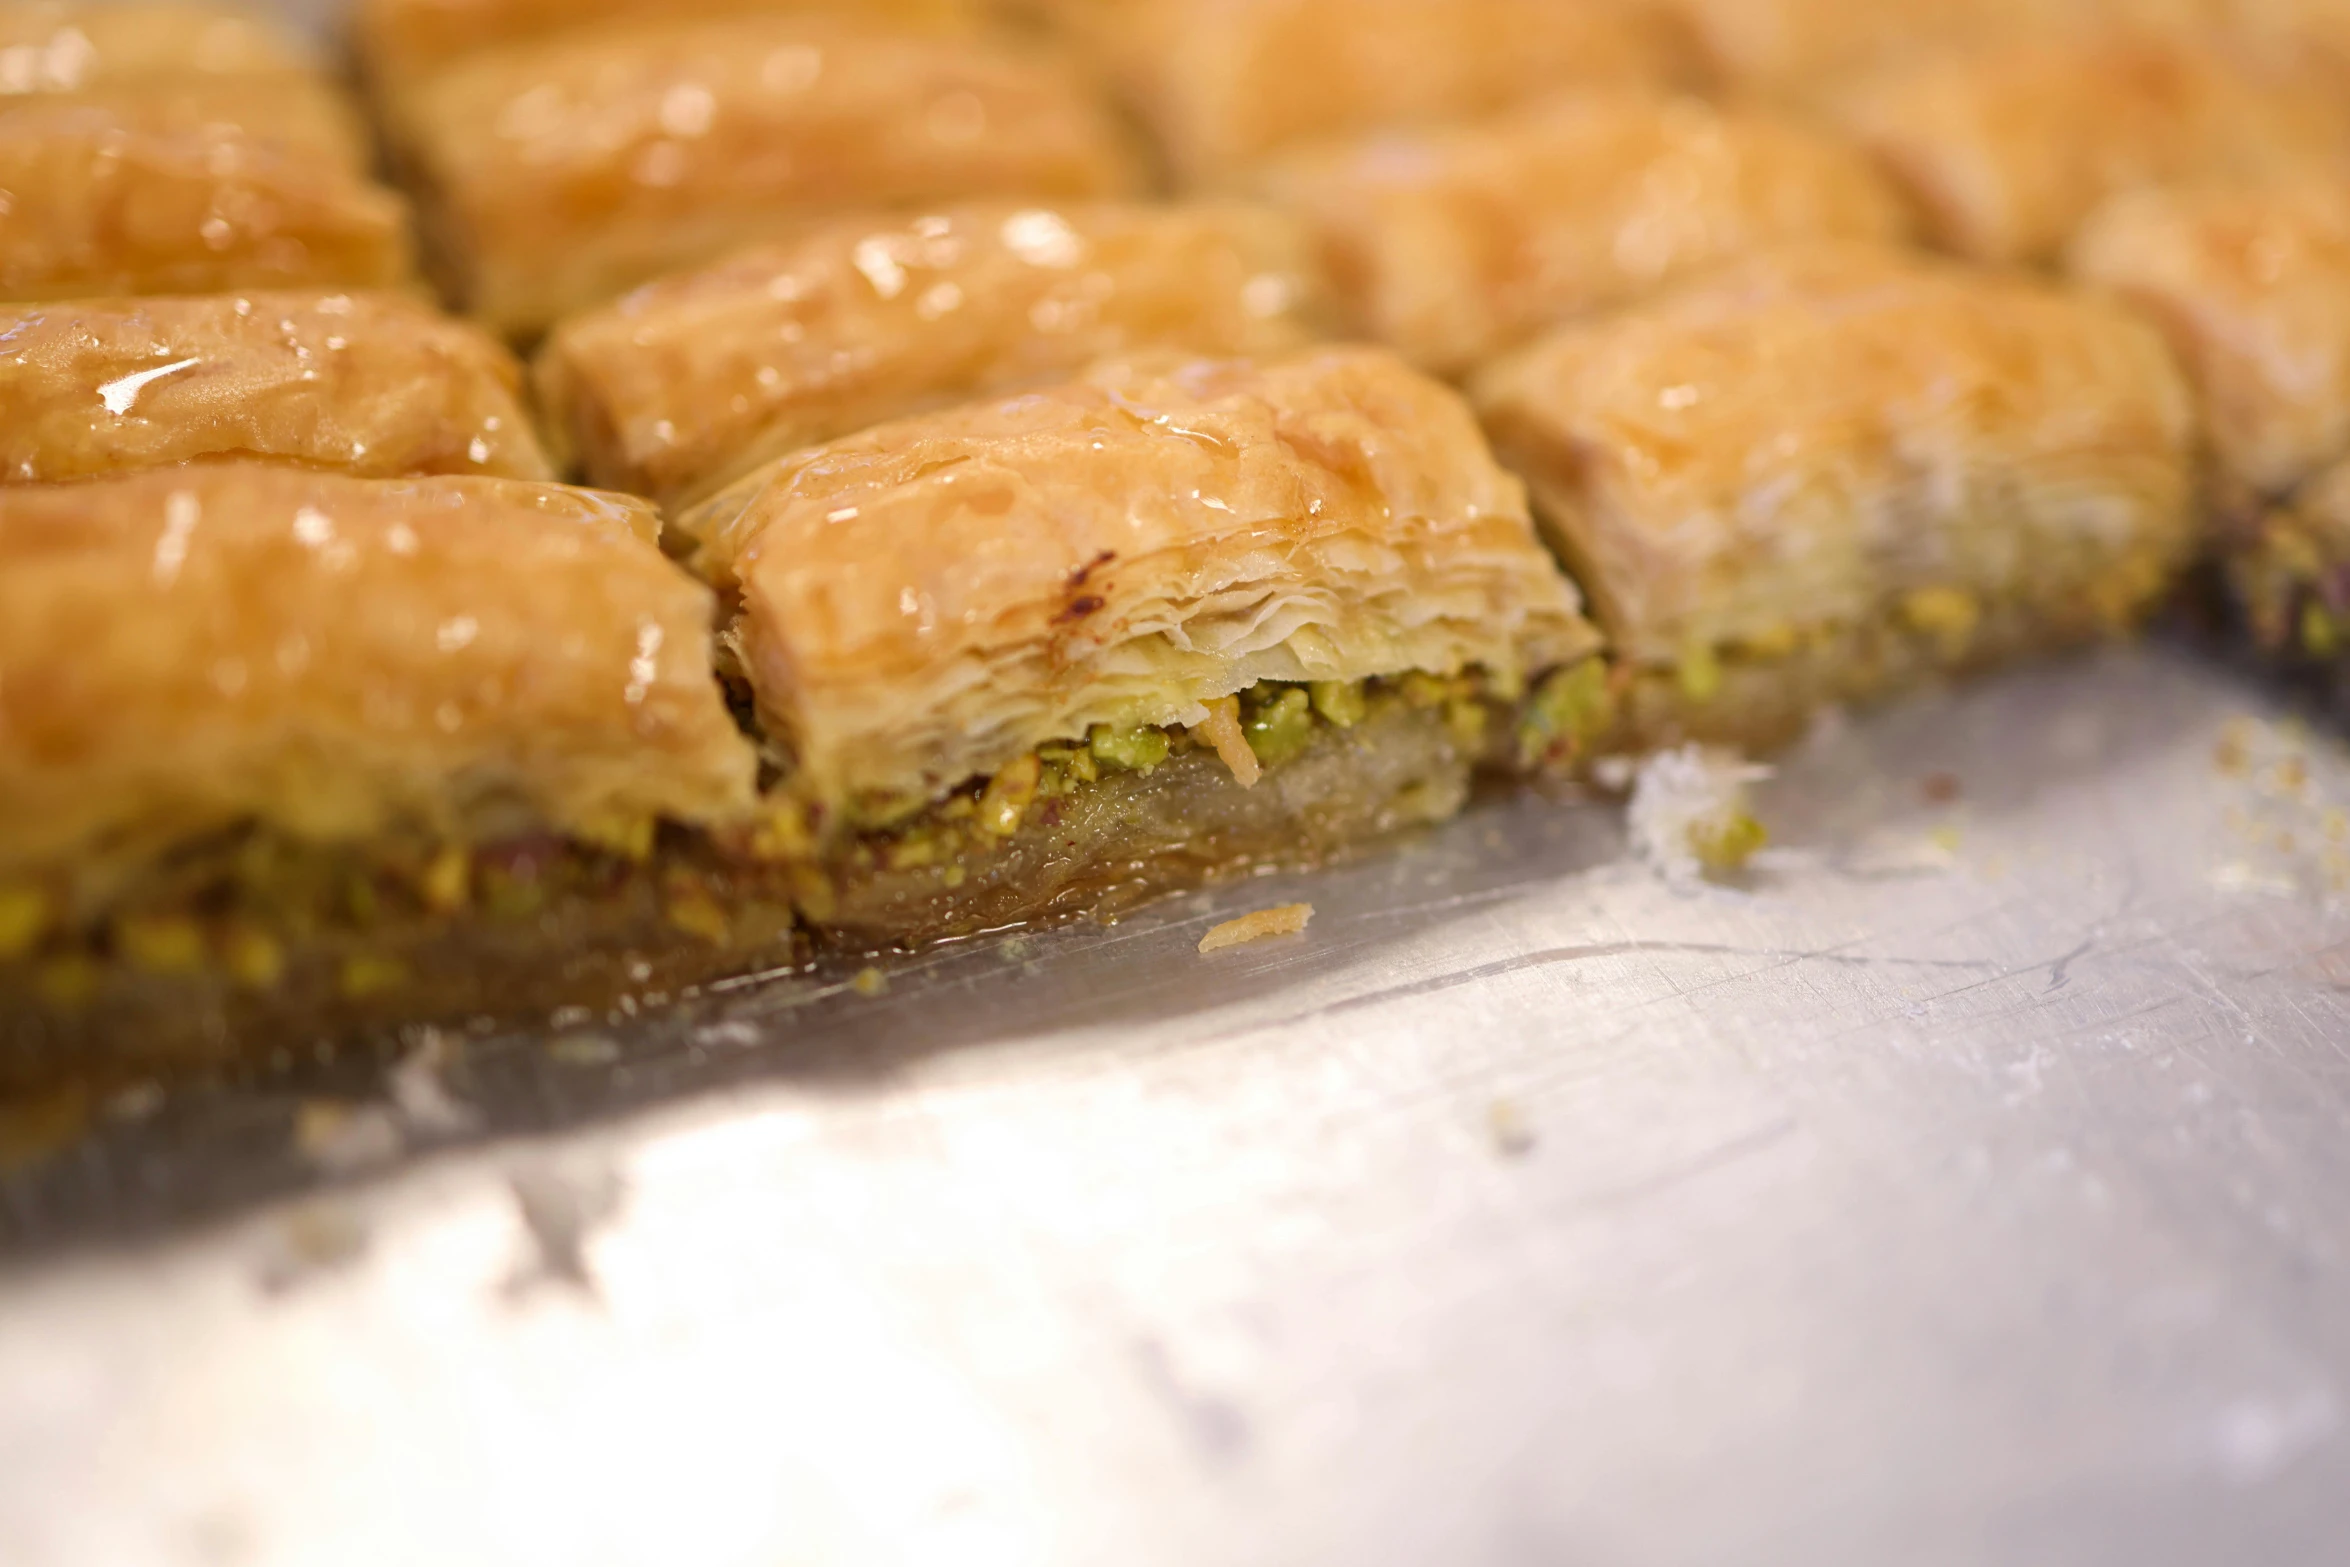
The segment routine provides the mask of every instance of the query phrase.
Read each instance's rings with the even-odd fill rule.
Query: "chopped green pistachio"
[[[1366,719],[1368,704],[1364,685],[1360,682],[1313,682],[1309,689],[1313,710],[1326,721],[1342,730],[1352,729]]]
[[[885,851],[885,859],[889,869],[899,871],[926,868],[938,862],[941,847],[939,835],[932,831],[915,831],[888,845]]]
[[[1489,720],[1488,710],[1483,703],[1469,699],[1457,699],[1447,704],[1444,713],[1446,726],[1455,744],[1465,752],[1477,752],[1483,747]]]
[[[408,982],[409,972],[405,964],[396,959],[377,955],[361,954],[347,958],[342,964],[338,978],[339,991],[347,999],[360,1000],[378,996],[400,988]]]
[[[58,1010],[74,1010],[88,1005],[97,995],[103,976],[100,964],[89,955],[76,953],[59,957],[41,965],[36,977],[36,987],[44,1002]]]
[[[750,848],[754,858],[766,863],[779,863],[805,858],[814,852],[814,835],[805,806],[792,799],[776,799],[765,804],[752,834]]]
[[[2329,658],[2339,651],[2342,644],[2340,629],[2334,619],[2321,604],[2309,603],[2303,607],[2300,623],[2300,638],[2303,650],[2313,658]]]
[[[46,933],[52,917],[49,896],[39,887],[12,885],[0,887],[0,962],[18,959],[30,953]]]
[[[982,830],[996,837],[1008,839],[1017,833],[1030,806],[1036,798],[1042,775],[1042,761],[1033,754],[1004,768],[990,783],[979,801],[978,824]]]
[[[811,863],[794,867],[791,877],[792,900],[796,908],[810,920],[819,924],[828,923],[838,916],[838,897],[833,882],[823,870]]]
[[[1420,672],[1413,672],[1405,676],[1401,682],[1401,692],[1407,704],[1415,710],[1425,710],[1437,707],[1447,701],[1453,694],[1451,683],[1439,677]]]
[[[481,878],[484,907],[495,919],[519,921],[533,919],[543,911],[546,900],[545,890],[539,877],[518,874],[511,870],[493,867],[484,871]]]
[[[1279,766],[1301,754],[1311,742],[1315,722],[1309,692],[1292,686],[1258,709],[1243,725],[1247,743],[1262,764],[1268,767]]]
[[[1946,658],[1954,660],[1963,656],[1971,645],[1982,620],[1982,605],[1973,594],[1947,586],[1913,590],[1902,600],[1902,614],[1915,630],[1935,638]]]
[[[245,988],[258,991],[274,989],[282,982],[286,967],[285,953],[279,943],[265,932],[250,926],[231,930],[222,942],[223,963],[231,978]]]
[[[458,912],[465,908],[470,898],[472,874],[471,856],[463,846],[451,845],[442,849],[427,866],[419,882],[419,891],[426,905],[434,911],[446,915]]]
[[[671,927],[715,945],[722,946],[728,942],[731,932],[728,915],[707,890],[689,880],[679,879],[671,882],[664,896],[664,914]]]
[[[1733,872],[1743,867],[1769,843],[1768,829],[1749,812],[1738,811],[1694,824],[1690,830],[1690,847],[1701,865],[1708,871],[1719,873]]]
[[[175,916],[127,917],[117,923],[114,934],[119,952],[132,966],[153,974],[186,974],[201,970],[207,957],[203,932],[193,919]]]
[[[1519,733],[1522,762],[1530,767],[1548,759],[1568,760],[1599,740],[1614,724],[1618,707],[1603,660],[1591,658],[1548,676],[1524,711]]]
[[[575,835],[583,842],[634,863],[643,864],[651,858],[656,841],[657,823],[652,815],[616,811],[581,824]]]
[[[1717,651],[1709,643],[1693,642],[1683,650],[1677,673],[1678,684],[1682,695],[1695,704],[1709,702],[1721,693],[1723,682],[1723,671]]]
[[[1167,733],[1153,728],[1114,729],[1106,725],[1095,725],[1091,731],[1088,744],[1091,754],[1097,763],[1114,769],[1148,772],[1167,761],[1171,743]]]

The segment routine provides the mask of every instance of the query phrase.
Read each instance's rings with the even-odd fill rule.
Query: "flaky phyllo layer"
[[[1266,681],[1306,683],[1479,669],[1507,687],[1597,648],[1573,590],[1535,539],[1521,486],[1495,464],[1462,401],[1383,351],[1337,347],[1263,365],[1195,360],[1116,364],[1049,391],[891,425],[783,460],[686,515],[679,526],[694,563],[736,603],[729,636],[770,737],[789,751],[797,794],[868,819],[939,795],[1047,744],[1108,730],[1205,724],[1210,703]]]

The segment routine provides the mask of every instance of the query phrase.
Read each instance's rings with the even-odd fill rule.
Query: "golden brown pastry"
[[[1908,226],[1901,200],[1863,154],[1839,141],[1766,113],[1717,109],[1695,100],[1633,93],[1583,94],[1459,128],[1392,133],[1282,159],[1264,177],[1269,192],[1314,222],[1342,297],[1361,327],[1436,373],[1454,376],[1560,321],[1627,301],[1755,248],[1811,237],[1897,242]]]
[[[1575,707],[1554,697],[1597,648],[1574,592],[1536,542],[1519,485],[1495,466],[1460,399],[1377,349],[1330,348],[1267,363],[1171,359],[1105,365],[1074,384],[889,425],[784,459],[680,519],[698,564],[738,607],[728,639],[837,890],[818,920],[880,935],[928,934],[1028,917],[1136,878],[1151,883],[1232,862],[1309,856],[1460,807],[1472,767],[1514,738],[1509,724],[1530,681],[1555,698],[1541,719]]]
[[[1819,703],[1877,694],[1939,669],[1962,669],[2127,628],[2153,603],[2192,546],[2190,396],[2159,337],[2116,304],[2023,279],[1868,252],[1830,249],[1761,260],[1632,312],[1564,329],[1483,374],[1475,392],[1499,452],[1529,479],[1542,522],[1588,594],[1634,685],[1624,744],[1690,737],[1766,745],[1798,730]]]
[[[126,131],[157,137],[188,137],[210,140],[234,137],[250,140],[284,156],[320,159],[360,176],[371,167],[372,152],[356,110],[343,94],[319,77],[290,75],[246,78],[188,77],[13,99],[0,96],[0,125],[27,114],[37,123],[54,123],[62,111],[85,110]]]
[[[2350,180],[2327,177],[2246,188],[2210,187],[2139,193],[2110,203],[2083,229],[2070,254],[2074,275],[2117,292],[2162,328],[2199,391],[2207,438],[2228,480],[2270,497],[2287,493],[2350,451]]]
[[[651,507],[622,497],[493,479],[366,480],[268,465],[220,463],[76,485],[0,489],[0,991],[12,1030],[27,1004],[112,1051],[191,1050],[191,1018],[377,1001],[413,1018],[460,952],[446,942],[451,922],[480,916],[499,955],[573,929],[619,929],[662,822],[719,831],[750,816],[756,765],[711,676],[711,596],[662,557]],[[558,904],[614,900],[605,926]]]
[[[844,209],[988,197],[1073,198],[1123,193],[1139,176],[1121,132],[1087,83],[1058,59],[1013,42],[932,35],[833,17],[783,15],[597,30],[469,58],[402,96],[396,116],[426,188],[435,235],[466,308],[498,329],[521,336],[652,277]]]
[[[520,399],[520,369],[500,343],[403,295],[307,292],[84,300],[0,307],[0,483],[60,482],[198,460],[257,458],[381,477],[426,474],[477,474],[546,481],[554,477]]]
[[[2338,665],[2350,647],[2350,185],[2334,177],[2250,188],[2202,188],[2136,194],[2109,204],[2083,230],[2070,255],[2076,275],[2114,291],[2163,329],[2198,392],[2212,466],[2210,494],[2227,579],[2248,632],[2268,652],[2307,662]]]
[[[1146,348],[1181,348],[1214,355],[1261,356],[1303,346],[1319,292],[1306,237],[1292,221],[1265,209],[1233,204],[960,204],[909,217],[857,216],[815,225],[798,237],[741,252],[707,269],[662,280],[559,326],[536,364],[542,401],[595,482],[677,503],[694,499],[789,451],[946,403],[1066,378],[1096,359]]]
[[[381,84],[410,80],[471,53],[605,23],[797,11],[834,11],[880,21],[927,24],[969,22],[980,9],[976,0],[358,0],[356,23],[361,55],[370,75]]]
[[[317,69],[312,53],[292,37],[248,8],[183,2],[35,0],[0,5],[0,96],[72,92],[98,87],[198,77],[247,80],[309,74]]]
[[[0,296],[24,301],[117,294],[220,292],[246,288],[384,286],[404,281],[413,271],[405,203],[329,159],[289,154],[242,136],[199,131],[152,133],[131,128],[113,112],[83,103],[13,107],[0,118]]]
[[[1983,261],[2034,263],[2053,260],[2087,216],[2107,197],[2143,187],[2201,181],[2256,180],[2342,165],[2350,156],[2350,104],[2318,74],[2234,53],[2208,35],[2104,32],[2020,43],[1898,67],[1862,81],[1838,105],[1839,120],[1878,154],[1918,200],[1930,238],[1944,248]]]
[[[1440,122],[1485,114],[1530,99],[1582,87],[1668,84],[1684,76],[1687,64],[1669,31],[1641,10],[1600,0],[1133,0],[1089,30],[1183,182],[1217,182],[1282,146],[1394,126]]]

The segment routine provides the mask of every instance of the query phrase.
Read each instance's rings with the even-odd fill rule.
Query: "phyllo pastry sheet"
[[[1763,112],[1718,109],[1693,99],[1636,93],[1578,95],[1463,127],[1393,133],[1280,159],[1264,175],[1266,191],[1313,222],[1340,295],[1357,325],[1439,374],[1456,375],[1564,320],[1628,301],[1752,250],[1802,239],[1901,240],[1909,222],[1901,198],[1862,152],[1829,136]]]
[[[394,127],[425,193],[428,223],[452,285],[469,310],[497,328],[521,336],[651,278],[842,210],[994,197],[1049,199],[1116,195],[1135,188],[1140,174],[1125,135],[1092,85],[1063,58],[1013,38],[948,36],[829,16],[766,16],[600,28],[470,57],[396,97]]]
[[[2323,74],[2196,33],[2121,31],[2070,34],[1929,59],[1872,75],[1839,97],[1838,121],[1875,151],[1913,194],[1932,242],[1973,259],[2015,263],[2053,262],[2082,222],[2107,198],[2138,188],[2194,182],[2262,180],[2341,165],[2350,155],[2350,104]]]
[[[2133,195],[2110,204],[2084,229],[2070,257],[2076,275],[2114,291],[2157,323],[2174,346],[2199,395],[2210,460],[2210,508],[2219,530],[2224,572],[2247,628],[2260,647],[2296,660],[2336,665],[2350,671],[2350,452],[2350,185],[2327,177],[2246,189],[2186,189]]]
[[[1271,210],[1236,204],[981,204],[908,216],[862,215],[814,225],[794,238],[740,252],[705,270],[672,276],[561,324],[541,351],[535,374],[551,421],[575,448],[591,481],[677,503],[695,499],[786,453],[895,418],[1005,390],[1066,379],[1097,359],[1158,347],[1240,358],[1277,354],[1306,344],[1321,291],[1307,238],[1297,223]]]
[[[413,263],[405,203],[332,157],[293,151],[218,127],[159,131],[138,129],[135,118],[89,102],[12,106],[0,119],[0,298],[27,300],[122,294],[220,292],[251,288],[388,286],[408,279]]]
[[[554,477],[521,399],[521,369],[501,343],[406,296],[365,293],[266,293],[105,299],[0,307],[0,483],[60,482],[199,460],[262,459],[381,477],[432,474],[476,474],[545,481]]]
[[[1530,480],[1538,514],[1584,588],[1634,686],[1621,742],[1637,746],[1687,737],[1763,745],[1790,737],[1820,703],[1876,695],[1940,670],[1962,670],[2127,629],[2154,603],[2194,545],[2190,395],[2159,336],[2116,304],[2040,283],[1887,254],[1829,249],[1758,261],[1640,309],[1563,330],[1483,374],[1475,391],[1500,454]]]
[[[711,595],[661,555],[651,507],[622,497],[493,479],[366,480],[266,465],[219,464],[81,484],[0,489],[0,992],[36,995],[54,1020],[90,1007],[119,1024],[149,978],[166,1034],[185,1036],[170,1002],[306,992],[363,1001],[437,972],[416,963],[466,910],[507,911],[519,940],[564,872],[580,876],[602,863],[612,893],[652,852],[661,823],[714,831],[748,814],[757,766],[711,675]]]
[[[1598,641],[1529,523],[1521,485],[1497,468],[1460,399],[1377,349],[1333,348],[1264,364],[1191,360],[1109,365],[1054,389],[882,427],[781,461],[682,519],[697,564],[737,607],[727,639],[838,898],[819,919],[883,935],[931,934],[1036,916],[1115,885],[1158,884],[1217,866],[1310,856],[1459,809],[1473,767],[1529,738],[1537,762],[1589,694],[1574,682]]]
[[[104,122],[130,134],[210,140],[241,139],[261,145],[284,157],[316,159],[359,176],[368,172],[373,156],[356,107],[346,95],[322,77],[291,75],[233,79],[198,75],[149,82],[105,85],[73,92],[0,99],[0,123],[15,121],[36,126]]]
[[[411,80],[471,53],[600,24],[650,19],[679,19],[758,12],[831,11],[879,20],[925,24],[968,22],[983,10],[979,0],[358,0],[355,23],[361,57],[368,74],[380,84]]]
[[[0,5],[0,96],[71,92],[97,87],[196,77],[247,80],[314,73],[318,62],[303,44],[250,9],[177,0],[149,4],[146,0],[32,0]]]
[[[1286,145],[1400,125],[1435,123],[1486,114],[1520,101],[1577,88],[1675,83],[1687,73],[1676,35],[1641,8],[1598,0],[1133,0],[1080,30],[1107,60],[1183,182],[1214,182]]]

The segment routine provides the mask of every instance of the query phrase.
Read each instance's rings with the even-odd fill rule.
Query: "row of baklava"
[[[932,26],[766,16],[669,24],[712,67],[646,79],[639,45],[549,93],[544,61],[615,48],[597,29],[429,62],[499,17],[534,26],[514,0],[411,0],[372,11],[384,98],[510,69],[511,170],[647,168],[642,147],[585,110],[658,101],[666,147],[737,125],[725,81],[864,94],[830,119],[779,121],[678,172],[696,248],[764,222],[733,170],[902,169],[911,210],[816,221],[563,319],[538,354],[546,440],[504,347],[396,292],[264,289],[278,272],[140,284],[174,296],[9,306],[0,346],[0,975],[11,1018],[0,1084],[64,1056],[197,1054],[375,1019],[529,1010],[789,960],[797,929],[910,941],[1092,908],[1238,866],[1309,861],[1460,809],[1475,775],[1577,777],[1597,757],[1691,739],[1776,744],[1825,705],[2130,628],[2197,548],[2195,377],[2246,549],[2239,571],[2305,639],[2332,611],[2305,559],[2350,391],[2306,373],[2318,343],[2343,373],[2350,267],[2313,237],[2346,205],[2322,173],[2343,146],[2322,98],[2251,94],[2280,129],[2258,141],[2299,184],[2235,197],[2100,194],[2203,172],[2201,144],[2151,168],[2084,153],[2061,220],[2082,271],[2146,304],[2184,352],[2104,295],[1900,250],[1913,221],[1900,189],[1849,144],[1793,118],[1616,86],[1449,128],[1283,155],[1238,196],[1153,204],[1062,188],[1004,160],[1012,103],[934,74],[974,46],[923,54]],[[543,203],[501,175],[473,199],[511,227],[508,298],[649,263],[664,225],[614,227],[592,178]],[[320,84],[276,44],[212,16],[228,43],[149,61],[143,99],[166,102],[194,72]],[[132,73],[131,53],[82,23],[32,42],[31,109]],[[1987,212],[2032,208],[2046,159],[2013,151],[1953,181]],[[837,29],[782,67],[722,29]],[[449,120],[396,109],[401,168],[448,169],[413,152]],[[381,26],[397,14],[442,21],[396,69]],[[2251,202],[2301,227],[2227,252]],[[2042,138],[2061,152],[2113,123],[2049,115]],[[108,274],[131,237],[82,245],[88,276]],[[1960,56],[1988,81],[2038,53]],[[574,463],[624,496],[549,483]],[[977,126],[985,156],[923,149]],[[1395,348],[1324,346],[1335,322]],[[151,135],[244,143],[212,122]],[[2234,71],[2175,47],[2164,70]],[[914,112],[915,141],[870,134]]]

